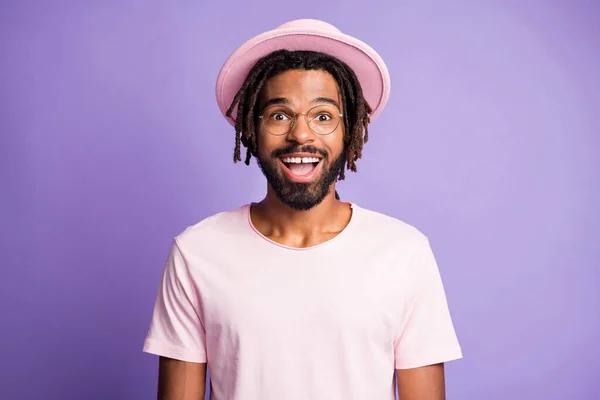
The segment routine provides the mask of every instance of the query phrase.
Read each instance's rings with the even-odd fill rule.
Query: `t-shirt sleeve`
[[[183,254],[175,238],[169,253],[163,272],[155,302],[150,327],[142,349],[145,352],[188,362],[206,363],[205,333],[198,295]]]
[[[406,369],[435,364],[462,358],[462,353],[451,318],[441,277],[435,258],[428,241],[426,239],[424,244],[414,253],[409,262],[409,269],[414,290],[407,304],[405,317],[395,344],[395,364],[397,369]]]

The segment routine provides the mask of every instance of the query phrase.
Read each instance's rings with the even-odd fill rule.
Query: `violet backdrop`
[[[206,216],[260,199],[266,188],[258,168],[232,164],[233,131],[218,112],[213,87],[220,66],[236,47],[252,36],[295,18],[321,18],[372,45],[387,62],[392,78],[392,95],[384,113],[375,121],[358,170],[338,187],[342,198],[412,223],[430,237],[443,277],[452,315],[466,357],[447,365],[448,400],[510,400],[600,399],[600,296],[599,292],[600,184],[600,4],[593,1],[306,1],[291,4],[274,1],[43,1],[1,1],[0,6],[0,219],[1,223],[0,344],[0,398],[8,400],[43,399],[155,399],[157,358],[141,352],[160,275],[173,236]]]

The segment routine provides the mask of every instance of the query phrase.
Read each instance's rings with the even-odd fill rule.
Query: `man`
[[[354,172],[367,138],[367,124],[382,110],[389,95],[389,75],[381,58],[369,46],[318,20],[296,20],[253,38],[233,53],[224,65],[217,81],[217,100],[225,117],[235,126],[234,161],[241,161],[241,146],[246,147],[246,165],[254,156],[268,183],[264,200],[212,216],[186,229],[176,237],[166,263],[144,351],[159,355],[159,400],[198,400],[204,397],[207,364],[211,375],[211,400],[392,400],[396,386],[402,400],[441,400],[445,398],[443,362],[462,357],[451,320],[440,275],[427,238],[416,229],[400,221],[339,200],[334,183],[343,178],[346,167]]]

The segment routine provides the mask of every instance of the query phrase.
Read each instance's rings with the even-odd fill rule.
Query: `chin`
[[[332,185],[339,174],[339,170],[343,165],[344,159],[341,157],[330,167],[326,161],[322,160],[306,173],[300,174],[295,173],[280,160],[269,160],[269,162],[263,162],[257,157],[258,164],[273,191],[282,203],[296,210],[305,211],[309,210],[322,203],[329,193]]]

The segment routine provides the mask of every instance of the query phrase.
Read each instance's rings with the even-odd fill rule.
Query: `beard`
[[[290,146],[286,148],[275,150],[271,155],[271,159],[264,159],[259,155],[256,157],[258,165],[277,196],[283,203],[292,208],[301,211],[309,210],[321,203],[329,192],[331,185],[335,182],[346,162],[346,155],[344,150],[340,155],[330,163],[327,154],[313,147],[307,146],[300,148],[296,146]],[[286,179],[282,171],[279,163],[278,156],[284,154],[293,153],[300,152],[318,154],[322,155],[322,161],[321,172],[319,176],[315,181],[308,183],[291,182]]]

